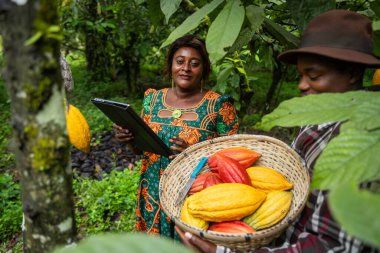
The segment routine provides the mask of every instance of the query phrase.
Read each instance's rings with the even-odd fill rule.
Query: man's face
[[[298,57],[297,63],[297,67],[300,77],[299,81],[298,86],[302,96],[311,94],[315,94],[329,92],[343,92],[351,90],[355,88],[353,81],[352,75],[349,70],[338,70],[337,66],[337,62],[328,58],[310,54],[305,54]]]

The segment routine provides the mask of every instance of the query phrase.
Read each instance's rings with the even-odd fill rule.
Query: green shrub
[[[138,168],[133,170],[113,171],[109,174],[105,175],[101,181],[97,181],[92,179],[78,178],[74,179],[74,186],[76,210],[76,220],[80,236],[85,236],[102,232],[128,232],[134,230],[135,218],[136,195],[140,169]]]
[[[0,228],[0,241],[4,241],[9,239],[21,230],[22,214],[21,202],[20,197],[20,187],[18,183],[13,182],[12,177],[8,174],[0,174]]]

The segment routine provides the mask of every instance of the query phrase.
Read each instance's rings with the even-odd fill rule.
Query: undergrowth
[[[102,232],[128,232],[133,231],[135,220],[135,215],[136,195],[140,169],[136,168],[132,170],[113,171],[109,174],[106,174],[102,180],[98,181],[92,179],[82,178],[75,178],[73,186],[74,186],[76,211],[76,219],[79,236],[84,237]]]

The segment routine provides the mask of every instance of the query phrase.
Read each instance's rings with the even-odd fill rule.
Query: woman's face
[[[182,47],[177,50],[174,55],[172,61],[172,65],[171,72],[174,83],[178,86],[183,89],[199,89],[202,77],[203,68],[203,64],[201,56],[196,49],[189,47]]]
[[[329,92],[343,92],[355,89],[354,80],[351,75],[349,71],[342,71],[338,70],[336,66],[336,62],[332,61],[326,57],[322,57],[314,55],[299,55],[297,62],[297,67],[300,77],[298,87],[301,92],[302,96],[311,94],[315,94]]]

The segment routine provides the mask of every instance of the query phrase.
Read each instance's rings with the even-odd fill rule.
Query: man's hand
[[[216,245],[212,243],[206,241],[188,232],[183,232],[179,227],[175,226],[175,229],[183,243],[188,247],[199,253],[215,253],[216,251]]]

